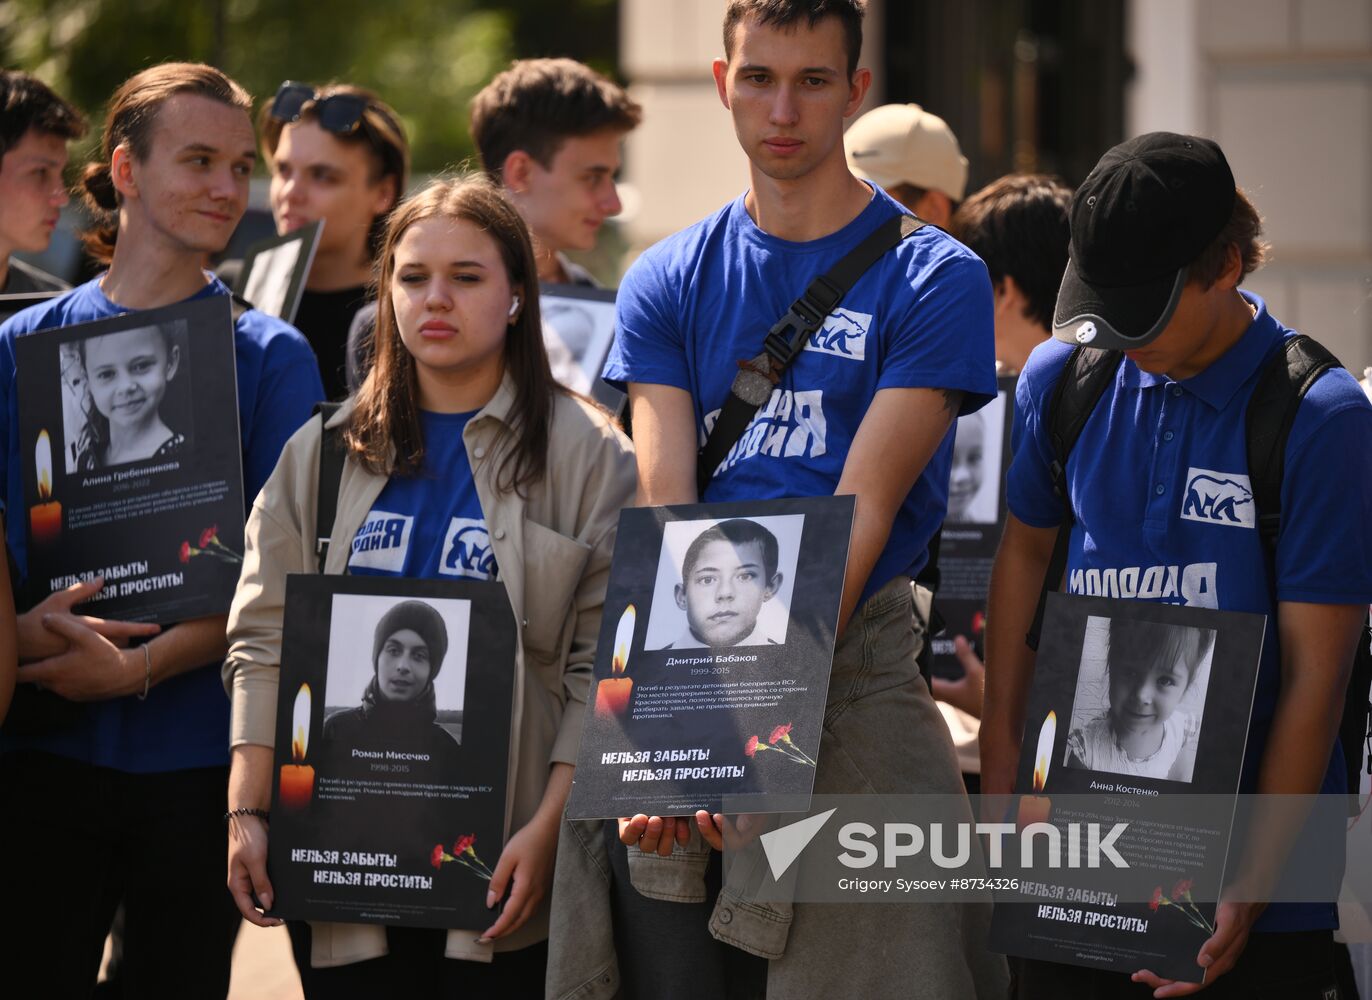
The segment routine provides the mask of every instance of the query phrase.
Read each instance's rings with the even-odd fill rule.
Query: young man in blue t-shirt
[[[85,996],[93,989],[115,906],[125,907],[124,989],[133,996],[224,996],[239,916],[224,886],[229,711],[217,669],[226,649],[224,615],[186,621],[163,628],[75,615],[71,608],[98,591],[98,581],[52,595],[19,617],[20,684],[39,684],[64,705],[63,724],[29,735],[18,731],[14,712],[0,743],[0,854],[11,860],[6,888],[25,905],[25,918],[6,933],[11,957],[6,979],[15,995]],[[98,224],[86,242],[110,267],[93,281],[11,318],[0,329],[0,496],[9,512],[23,511],[15,339],[23,334],[229,292],[201,267],[206,255],[222,250],[246,208],[255,149],[248,94],[218,70],[198,64],[168,63],[147,69],[123,85],[110,102],[101,157],[85,173],[85,187]],[[234,324],[235,362],[246,499],[249,505],[277,462],[281,448],[323,395],[318,367],[306,341],[287,324],[248,309]],[[7,517],[7,537],[21,572],[27,567],[23,515]],[[150,636],[142,645],[129,646],[129,638]]]
[[[910,581],[925,563],[928,542],[945,513],[954,418],[978,408],[995,395],[990,285],[981,261],[930,225],[885,254],[848,292],[797,356],[700,496],[696,485],[696,453],[730,391],[738,360],[757,356],[766,332],[808,286],[902,208],[883,191],[853,177],[844,158],[843,122],[858,110],[870,84],[870,71],[857,68],[863,8],[856,0],[824,2],[732,0],[724,17],[725,58],[713,63],[718,92],[750,164],[750,189],[716,214],[649,249],[627,273],[617,302],[617,338],[604,377],[628,385],[640,478],[639,503],[655,505],[840,494],[858,497],[815,792],[962,792],[949,738],[916,665]],[[690,961],[681,988],[710,990],[708,928],[716,939],[772,959],[765,971],[768,995],[880,995],[919,976],[933,995],[995,995],[1004,986],[1004,961],[984,952],[985,906],[805,907],[783,914],[724,889],[712,913],[681,904],[676,943],[619,941],[620,968],[633,992],[636,961]],[[717,848],[721,819],[701,811],[693,820],[638,816],[621,821],[619,838],[635,852],[634,883],[694,827]],[[885,935],[911,944],[880,963],[862,957],[867,944]],[[615,923],[631,935],[636,914]]]
[[[1287,441],[1274,581],[1256,524],[1247,467],[1245,414],[1259,374],[1292,333],[1271,316],[1261,300],[1237,287],[1263,260],[1259,220],[1213,141],[1153,132],[1108,151],[1075,195],[1071,209],[1072,257],[1056,304],[1053,339],[1033,352],[1019,380],[1008,491],[1010,514],[995,565],[990,595],[986,705],[981,730],[983,792],[1011,791],[1035,656],[1024,643],[1064,510],[1051,482],[1050,399],[1074,343],[1124,352],[1123,362],[1085,426],[1065,468],[1074,517],[1066,576],[1069,592],[1262,613],[1268,620],[1240,789],[1250,794],[1340,793],[1346,778],[1336,736],[1352,653],[1372,592],[1372,408],[1349,373],[1339,368],[1319,377],[1302,402]],[[1305,811],[1289,804],[1268,817],[1261,837],[1238,847],[1213,934],[1196,958],[1207,971],[1207,996],[1335,997],[1331,930],[1338,925],[1334,902],[1263,904],[1289,856],[1342,857],[1342,832],[1304,827]],[[1202,987],[1163,980],[1144,969],[1132,977],[1029,960],[1020,977],[1020,996],[1180,996]],[[1196,503],[1209,477],[1230,482],[1233,504]]]

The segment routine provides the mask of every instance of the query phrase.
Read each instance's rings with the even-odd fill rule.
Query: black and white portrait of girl
[[[68,472],[93,470],[176,456],[188,448],[190,427],[189,384],[189,353],[184,323],[146,326],[87,338],[61,345],[59,362],[62,374],[64,429]]]

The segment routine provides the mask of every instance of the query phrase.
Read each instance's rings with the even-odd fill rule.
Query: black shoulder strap
[[[1049,438],[1053,454],[1050,470],[1055,494],[1062,503],[1064,513],[1041,589],[1035,615],[1025,640],[1030,649],[1037,650],[1048,593],[1060,586],[1067,564],[1068,550],[1074,517],[1066,474],[1067,461],[1085,425],[1124,359],[1121,352],[1076,346],[1068,358],[1051,399],[1047,417]]]
[[[738,441],[760,407],[766,403],[789,363],[861,276],[883,255],[927,224],[915,217],[903,213],[886,221],[826,273],[814,279],[802,295],[770,329],[763,344],[763,352],[750,362],[739,362],[740,369],[716,421],[698,455],[697,468],[698,495],[702,496],[715,471]]]
[[[232,321],[235,326],[245,313],[245,312],[255,307],[251,303],[236,292],[231,292],[231,315]]]
[[[317,486],[316,549],[319,573],[324,573],[329,546],[337,511],[337,506],[345,457],[341,427],[331,428],[327,426],[342,404],[334,402],[316,403],[315,411],[321,418],[321,438]]]
[[[1248,468],[1259,532],[1275,600],[1276,574],[1276,551],[1282,516],[1281,492],[1288,436],[1304,396],[1324,373],[1341,365],[1335,356],[1314,339],[1300,335],[1285,340],[1283,347],[1266,365],[1250,399],[1246,415]],[[1358,644],[1351,666],[1339,728],[1339,741],[1346,768],[1350,815],[1356,815],[1365,745],[1372,747],[1368,724],[1372,708],[1368,693],[1372,680],[1372,652],[1369,648],[1369,632],[1366,622],[1359,634]]]
[[[1281,494],[1287,438],[1302,400],[1315,381],[1328,370],[1341,366],[1333,354],[1312,338],[1298,335],[1286,340],[1281,351],[1266,365],[1250,399],[1246,415],[1247,453],[1249,473],[1260,535],[1270,561],[1274,558],[1281,517]]]

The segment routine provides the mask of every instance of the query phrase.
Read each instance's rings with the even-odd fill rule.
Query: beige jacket
[[[514,693],[507,828],[512,833],[524,825],[539,807],[551,763],[575,763],[589,689],[619,510],[631,502],[636,484],[632,446],[611,420],[587,402],[559,394],[554,408],[545,478],[529,489],[528,499],[495,488],[499,448],[514,402],[514,385],[508,375],[494,397],[466,426],[463,437],[495,555],[520,630]],[[232,702],[231,743],[273,746],[286,574],[315,572],[316,488],[321,424],[312,419],[289,440],[273,473],[256,500],[247,525],[244,565],[228,622],[229,650],[222,675]],[[350,458],[344,468],[325,572],[343,574],[354,536],[388,479],[368,473]],[[386,954],[385,928],[375,925],[315,923],[311,964],[316,967],[339,966]],[[547,900],[536,915],[515,933],[496,942],[494,950],[514,950],[548,937]],[[493,948],[473,943],[483,928],[449,931],[446,956],[489,962]],[[332,423],[346,419],[347,406]]]

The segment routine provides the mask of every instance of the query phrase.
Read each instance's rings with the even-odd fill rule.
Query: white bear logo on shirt
[[[1255,528],[1255,509],[1249,476],[1191,467],[1188,471],[1188,480],[1181,513],[1183,519],[1206,523]]]
[[[806,343],[804,350],[818,352],[859,361],[865,360],[865,352],[868,333],[873,319],[872,315],[845,309],[836,309],[825,318],[822,327],[812,335]]]
[[[497,574],[497,564],[487,528],[483,520],[453,517],[450,522],[439,567],[439,574],[450,576],[459,576],[482,580],[493,580]]]

